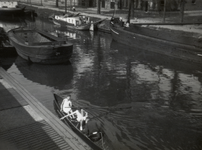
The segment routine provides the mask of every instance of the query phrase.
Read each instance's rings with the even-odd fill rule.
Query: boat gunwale
[[[50,48],[51,46],[55,48],[60,47],[64,47],[73,45],[72,43],[68,42],[67,41],[60,38],[55,37],[52,35],[47,33],[46,35],[45,32],[41,31],[34,29],[36,30],[29,29],[23,30],[15,29],[17,30],[13,29],[15,30],[10,30],[8,33],[9,36],[12,40],[17,42],[18,40],[18,44],[22,46],[31,47],[48,47]],[[21,38],[21,36],[14,33],[21,33],[25,32],[23,33],[30,32],[34,32],[47,39],[51,40],[53,41],[43,42],[26,42],[25,39]]]
[[[130,30],[124,30],[128,28],[126,27],[116,27],[111,24],[110,26],[111,26],[110,28],[111,32],[115,33],[116,34],[121,34],[119,33],[120,32],[123,32],[131,35],[138,36],[142,38],[145,38],[147,41],[148,39],[156,42],[161,42],[165,44],[166,43],[173,46],[178,46],[190,48],[197,50],[198,52],[202,52],[202,48],[201,50],[202,47],[199,47],[195,45],[191,45],[183,43],[176,42],[163,39],[162,39],[155,37],[149,36],[142,34],[137,33],[129,31]],[[120,31],[119,32],[116,32],[118,31],[114,31],[116,30]]]

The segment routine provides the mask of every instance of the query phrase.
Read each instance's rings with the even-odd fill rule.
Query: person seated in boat
[[[82,18],[84,24],[85,22],[86,24],[86,16],[83,16],[83,20]]]
[[[126,21],[125,26],[125,27],[129,27],[130,25],[129,21]]]
[[[84,22],[84,18],[86,17],[82,16],[79,16],[79,18],[81,22],[82,25]]]
[[[76,11],[76,8],[74,7],[72,7],[72,11]]]
[[[74,113],[72,111],[72,103],[70,99],[71,97],[72,96],[68,96],[64,99],[63,100],[61,104],[61,108],[60,111],[66,113],[67,115],[71,115],[68,117],[73,118],[74,118],[74,116],[70,114]]]
[[[87,117],[88,117],[88,113],[82,109],[80,111],[78,110],[74,111],[71,115],[76,115],[75,119],[79,122],[80,126],[79,128],[82,132],[83,128],[83,124]]]
[[[87,117],[85,121],[85,125],[83,131],[82,129],[82,133],[83,133],[94,142],[100,140],[102,137],[101,129],[101,125],[99,124],[98,123],[95,119],[90,119],[92,118]]]
[[[119,17],[119,24],[122,28],[124,24],[122,17]]]
[[[86,24],[90,23],[91,21],[90,22],[90,17],[86,17]]]
[[[111,24],[114,24],[114,17],[112,17],[110,21]]]

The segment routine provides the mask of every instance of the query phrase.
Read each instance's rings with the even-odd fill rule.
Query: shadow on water
[[[40,83],[38,84],[45,85],[51,87],[55,87],[53,88],[57,89],[61,90],[65,88],[66,84],[70,84],[73,78],[73,69],[71,64],[69,61],[69,64],[57,65],[46,65],[34,64],[30,64],[25,60],[19,56],[18,56],[15,62],[15,64],[24,77],[33,82]]]

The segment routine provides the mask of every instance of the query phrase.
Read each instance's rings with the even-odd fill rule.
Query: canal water
[[[1,58],[2,65],[6,70],[12,76],[47,108],[53,113],[56,114],[53,108],[53,92],[64,91],[72,97],[72,102],[77,104],[82,107],[101,124],[109,143],[106,143],[111,150],[202,150],[202,66],[167,57],[144,50],[135,48],[131,48],[113,41],[110,34],[100,32],[80,31],[69,31],[53,25],[51,21],[44,19],[36,18],[36,21],[25,20],[25,22],[20,21],[19,25],[26,24],[31,28],[38,28],[65,39],[74,44],[73,55],[68,64],[54,65],[48,65],[30,64],[18,56],[17,57]],[[8,27],[16,26],[16,23],[3,23]]]

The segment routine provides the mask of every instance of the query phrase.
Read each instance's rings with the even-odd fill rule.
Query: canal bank
[[[135,10],[135,17],[131,19],[131,23],[134,24],[146,26],[149,28],[159,28],[173,30],[183,32],[185,33],[188,32],[200,34],[202,35],[202,10],[194,10],[190,9],[184,11],[183,21],[184,25],[181,24],[180,19],[181,21],[180,11],[170,12],[166,12],[165,14],[161,11],[162,12],[153,11],[145,12],[137,10]],[[112,16],[117,17],[122,17],[123,21],[126,21],[128,17],[128,10],[123,9],[121,10],[115,10],[101,9],[101,14],[97,14],[97,8],[88,8],[77,7],[76,12],[80,13],[87,16],[91,17],[94,19],[105,19],[106,17],[106,20],[102,22],[101,29],[101,31],[108,32],[110,32],[109,26],[109,22]],[[64,13],[65,11],[64,4],[59,6],[58,8],[55,7],[55,3],[46,2],[44,2],[42,6],[41,4],[37,3],[28,4],[24,2],[20,2],[20,5],[25,6],[26,6],[26,10],[27,9],[35,10],[38,16],[42,17],[47,18],[52,14],[59,13]],[[67,7],[67,12],[72,12],[71,8]],[[166,24],[167,22],[168,24],[168,25],[162,25],[163,21],[164,20]],[[160,23],[160,25],[151,25],[154,23]],[[176,23],[176,25],[169,25],[169,24],[170,23]],[[190,6],[187,3],[187,7],[193,7],[195,6]],[[165,15],[165,21],[163,17],[163,16]]]
[[[35,150],[38,149],[61,149],[70,150],[74,149],[79,150],[90,150],[91,148],[85,143],[68,127],[64,124],[53,114],[48,110],[19,83],[0,66],[0,91],[1,95],[0,112],[0,117],[1,121],[0,126],[0,149],[8,150],[25,149]]]

